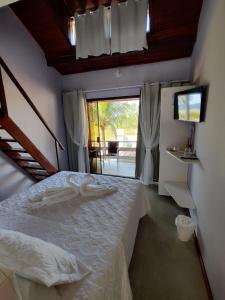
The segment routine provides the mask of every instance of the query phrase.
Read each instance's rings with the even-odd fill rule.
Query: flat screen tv
[[[194,122],[196,123],[201,122],[204,120],[205,100],[205,87],[201,86],[196,88],[191,89],[175,93],[174,98],[174,119],[180,120],[183,121]]]

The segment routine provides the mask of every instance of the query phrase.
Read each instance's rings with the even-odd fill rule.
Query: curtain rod
[[[136,88],[140,88],[144,86],[142,85],[134,85],[132,86],[128,86],[116,87],[103,89],[89,90],[84,90],[84,93],[101,92],[103,91],[118,90],[123,89]]]
[[[89,90],[85,90],[82,92],[87,93],[101,92],[106,91],[117,90],[133,88],[140,88],[144,86],[144,84],[139,85],[124,86],[120,87],[115,87],[103,89]],[[160,82],[160,84],[175,83],[185,83],[190,81],[188,80],[178,80],[174,81],[168,81]],[[154,82],[150,83],[150,85],[154,85],[158,83],[159,82]]]

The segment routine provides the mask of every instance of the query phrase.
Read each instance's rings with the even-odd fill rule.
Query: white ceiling
[[[0,7],[2,7],[10,4],[16,2],[20,0],[0,0]]]

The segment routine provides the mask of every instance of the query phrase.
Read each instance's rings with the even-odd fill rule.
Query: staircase
[[[10,117],[8,113],[7,104],[1,71],[0,67],[0,150],[2,151],[30,177],[36,181],[42,180],[58,172],[59,168],[58,147],[64,150],[63,146],[58,140],[45,121],[31,100],[22,87],[11,72],[0,56],[0,65],[4,70],[7,74],[36,114],[39,118],[50,134],[52,139],[54,139],[57,162],[57,167],[53,166],[48,160],[24,133],[15,123]]]

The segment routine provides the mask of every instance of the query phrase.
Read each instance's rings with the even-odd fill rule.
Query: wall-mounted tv
[[[205,87],[201,86],[195,88],[175,93],[174,98],[174,119],[191,122],[199,122],[204,121],[205,99],[206,95],[205,91]]]

